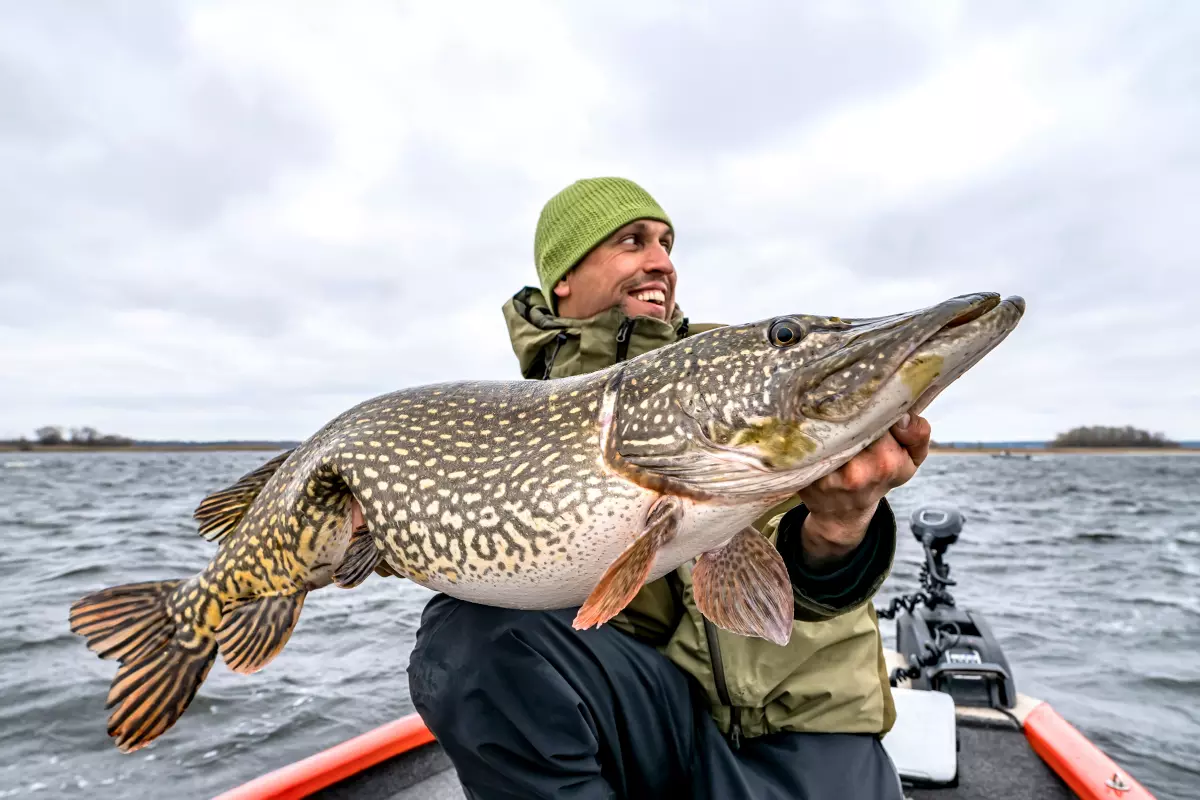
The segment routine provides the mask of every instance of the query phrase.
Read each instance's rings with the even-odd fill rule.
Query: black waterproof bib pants
[[[736,750],[721,736],[695,683],[653,648],[609,626],[579,632],[571,627],[574,610],[546,612],[517,611],[472,604],[438,594],[427,604],[409,667],[410,693],[416,708],[452,760],[468,797],[475,800],[693,798],[720,800],[901,800],[903,796],[896,771],[876,735],[782,733],[744,739]]]

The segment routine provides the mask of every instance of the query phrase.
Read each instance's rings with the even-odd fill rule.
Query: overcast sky
[[[1071,3],[840,2],[788,11],[775,4],[533,3],[270,2],[124,3],[4,2],[0,47],[0,437],[28,435],[39,425],[83,426],[140,438],[304,438],[346,407],[376,394],[436,380],[519,376],[499,308],[521,286],[534,283],[532,236],[540,206],[577,177],[623,174],[646,186],[676,220],[680,304],[693,320],[741,322],[793,311],[861,316],[919,308],[960,293],[986,289],[1027,298],[1027,318],[1003,345],[929,407],[935,440],[1045,439],[1078,424],[1134,424],[1181,439],[1200,436],[1200,6],[1181,2]]]

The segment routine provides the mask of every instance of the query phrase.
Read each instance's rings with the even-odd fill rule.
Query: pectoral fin
[[[353,531],[351,540],[340,564],[334,572],[334,581],[340,588],[353,588],[362,583],[372,572],[376,572],[382,562],[382,553],[375,545],[375,541],[365,524]]]
[[[739,635],[758,636],[779,645],[786,645],[790,638],[794,613],[793,593],[788,572],[781,556],[768,540],[751,527],[745,527],[724,546],[702,554],[692,574],[695,598],[699,611],[716,625]]]
[[[651,506],[642,532],[609,567],[579,610],[573,623],[575,629],[584,629],[603,624],[619,613],[638,593],[647,579],[659,549],[674,537],[682,516],[682,505],[676,497],[665,496],[660,498]]]

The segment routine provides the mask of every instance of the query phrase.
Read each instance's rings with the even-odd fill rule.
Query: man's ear
[[[557,298],[564,298],[568,297],[570,293],[570,288],[565,277],[559,280],[553,289],[553,292]]]

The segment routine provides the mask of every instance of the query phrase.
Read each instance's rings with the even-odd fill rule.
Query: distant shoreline
[[[975,447],[931,447],[930,454],[967,455],[1002,455],[1009,454],[1013,456],[1038,455],[1163,455],[1200,456],[1200,448],[1188,447],[1166,448],[1148,447]]]
[[[23,449],[16,442],[0,442],[0,452],[27,452],[31,453],[62,452],[189,452],[193,451],[214,452],[261,452],[280,451],[295,447],[298,443],[245,442],[221,443],[142,443],[125,446],[93,446],[69,444],[55,445],[42,445],[34,443]],[[964,455],[1009,455],[1023,457],[1027,455],[1163,455],[1200,456],[1200,448],[1192,447],[1165,448],[1147,447],[1053,447],[935,446],[929,451],[933,454]]]
[[[295,443],[200,443],[194,444],[166,443],[160,444],[148,443],[120,446],[95,446],[70,444],[54,445],[33,444],[23,448],[14,442],[0,442],[0,452],[28,452],[33,453],[62,452],[162,452],[215,451],[278,451],[294,447]]]

